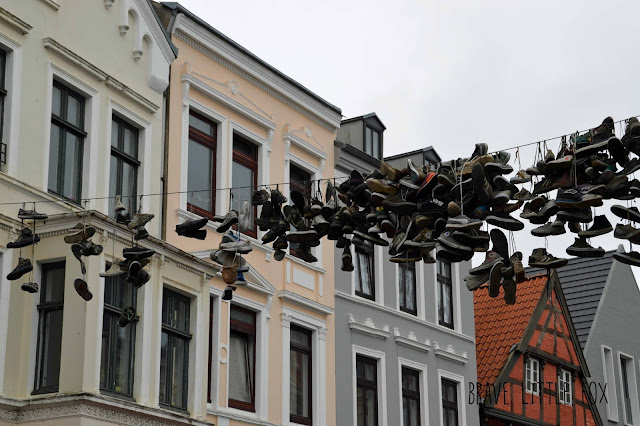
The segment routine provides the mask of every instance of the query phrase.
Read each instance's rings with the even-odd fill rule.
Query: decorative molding
[[[308,142],[304,140],[290,131],[285,132],[283,136],[285,140],[289,140],[296,146],[306,152],[319,159],[324,160],[328,159],[328,154],[324,151],[318,148],[313,146]]]
[[[139,60],[142,56],[143,55],[143,51],[141,50],[133,50],[132,53],[133,58],[135,62],[139,61]]]
[[[372,336],[378,338],[382,339],[386,339],[389,335],[389,325],[386,325],[382,328],[376,328],[375,325],[370,317],[366,319],[364,323],[361,324],[357,322],[352,314],[348,314],[349,328],[354,331],[360,333]]]
[[[278,297],[284,301],[287,301],[325,315],[329,315],[333,314],[334,310],[330,307],[315,301],[311,300],[292,292],[285,290],[280,290],[278,293]]]
[[[60,5],[54,1],[52,0],[40,0],[48,6],[52,8],[54,11],[58,11],[60,9]]]
[[[282,322],[282,326],[285,328],[290,328],[290,324],[292,316],[290,314],[284,313],[282,313],[280,314]]]
[[[267,296],[265,308],[266,318],[267,324],[271,318],[271,309],[273,298],[274,297],[270,294]]]
[[[436,341],[434,341],[434,352],[437,357],[441,357],[460,364],[466,364],[468,360],[467,352],[463,352],[462,355],[456,354],[454,349],[452,345],[448,345],[446,349],[442,349]]]
[[[190,74],[183,74],[181,78],[183,82],[189,82],[193,89],[231,109],[258,125],[267,129],[275,129],[276,125],[274,122],[253,111],[244,105],[226,95],[192,75]]]
[[[151,2],[144,0],[132,0],[138,7],[138,9],[144,20],[151,34],[150,34],[159,48],[168,63],[167,66],[178,56],[173,50],[170,43],[165,36],[164,31],[165,31],[157,20],[153,11],[152,8]]]
[[[205,46],[198,40],[186,33],[185,29],[177,28],[173,31],[173,35],[188,45],[241,77],[268,94],[294,110],[303,115],[330,132],[335,133],[339,124],[333,125],[320,117],[306,108],[286,97],[261,81],[248,72],[232,63],[211,49]],[[179,25],[185,25],[186,21],[182,19]]]
[[[422,351],[427,352],[431,350],[431,344],[430,339],[427,339],[423,342],[418,341],[416,336],[414,332],[410,332],[407,338],[402,337],[398,327],[394,327],[394,339],[396,344],[408,347]]]
[[[22,34],[28,34],[33,27],[21,19],[11,13],[5,9],[0,8],[0,20],[1,20],[8,24],[16,30]]]
[[[143,107],[150,112],[155,113],[160,107],[137,92],[133,90],[93,64],[78,55],[51,38],[45,38],[43,41],[44,47],[64,59],[68,62],[82,69],[100,81],[104,81],[107,86],[117,90],[123,95]]]
[[[104,5],[105,9],[109,10],[113,5],[115,0],[104,0]]]
[[[326,341],[326,337],[328,332],[328,328],[324,327],[318,329],[318,335],[321,340]]]

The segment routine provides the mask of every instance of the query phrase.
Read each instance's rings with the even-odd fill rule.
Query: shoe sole
[[[622,219],[626,219],[630,220],[634,222],[640,222],[640,213],[635,212],[624,207],[620,205],[615,205],[610,208],[612,213]]]
[[[489,273],[482,275],[478,275],[468,276],[464,278],[467,288],[471,291],[475,290],[485,284],[489,279]]]
[[[509,251],[508,242],[507,238],[503,232],[497,229],[493,229],[490,233],[490,239],[493,245],[493,251],[497,253],[501,257],[504,259],[509,259]]]
[[[600,258],[604,256],[605,252],[604,250],[599,250],[590,248],[588,249],[578,249],[570,247],[566,249],[567,254],[578,257],[583,258]]]
[[[515,304],[516,300],[516,283],[511,279],[507,279],[503,281],[504,295],[504,300],[507,305],[511,305]]]
[[[531,234],[537,237],[543,237],[550,236],[561,235],[566,233],[566,229],[564,227],[561,229],[553,229],[549,231],[537,231],[536,233],[536,229],[531,230]]]
[[[15,269],[7,275],[7,279],[11,281],[17,280],[18,279],[27,273],[32,271],[34,267],[30,264],[20,269]]]
[[[568,261],[567,259],[556,259],[556,260],[548,262],[529,262],[530,266],[542,268],[547,269],[555,269],[563,267],[567,265]]]
[[[499,295],[499,290],[500,282],[502,277],[501,273],[501,269],[505,264],[502,262],[497,262],[492,266],[489,277],[489,293],[490,297],[494,298]]]
[[[556,206],[561,209],[584,208],[601,206],[603,205],[602,198],[596,198],[591,198],[587,200],[574,201],[564,200],[560,200],[556,199],[555,202]]]
[[[488,223],[501,228],[511,231],[521,231],[524,227],[524,223],[519,221],[514,218],[509,219],[497,216],[489,215],[485,219],[487,223]]]
[[[481,167],[476,167],[474,166],[472,170],[471,176],[474,189],[475,193],[479,200],[483,203],[489,203],[491,200],[491,195],[487,190],[485,186],[486,179],[484,171]]]
[[[638,258],[632,257],[627,255],[630,253],[614,253],[613,256],[616,260],[622,263],[633,266],[640,266],[640,258]]]
[[[610,227],[597,230],[589,231],[590,230],[582,231],[581,231],[576,234],[580,237],[593,237],[603,235],[613,231],[613,227],[610,226]]]

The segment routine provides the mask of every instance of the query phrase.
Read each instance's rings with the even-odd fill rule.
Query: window
[[[372,128],[368,126],[365,126],[365,138],[364,151],[368,154],[377,159],[382,159],[382,137],[381,132]]]
[[[404,367],[402,367],[402,410],[403,426],[420,426],[420,388],[419,383],[420,371],[415,370]]]
[[[212,218],[215,214],[216,178],[216,143],[217,127],[215,123],[190,110],[189,117],[188,166],[187,187],[188,192],[187,197],[189,209],[204,217]]]
[[[134,353],[136,325],[137,318],[125,327],[119,327],[118,320],[124,308],[129,307],[136,307],[137,288],[125,280],[125,275],[105,278],[104,309],[102,337],[100,380],[100,390],[131,396],[133,391]]]
[[[311,382],[312,374],[311,331],[291,324],[290,335],[290,421],[295,423],[309,425],[311,424],[312,398],[312,391]]]
[[[188,395],[188,380],[189,342],[192,336],[189,332],[190,326],[190,301],[187,297],[166,289],[163,289],[162,318],[160,377],[159,403],[173,407],[186,410]]]
[[[437,260],[437,266],[438,270],[437,274],[438,288],[438,320],[440,325],[453,329],[454,327],[453,318],[452,295],[451,263],[446,261],[441,261]]]
[[[136,212],[138,177],[138,170],[140,163],[138,160],[138,129],[134,127],[117,116],[113,116],[112,120],[111,137],[110,180],[110,189],[109,214],[115,214],[115,195],[121,195],[121,201],[132,215]]]
[[[560,373],[558,377],[558,401],[563,404],[568,405],[572,405],[572,376],[571,372],[564,370],[560,370]]]
[[[374,258],[373,247],[368,243],[363,246],[355,248],[354,276],[355,278],[355,294],[366,299],[375,300],[375,291]]]
[[[614,360],[611,348],[602,346],[603,366],[603,375],[605,379],[606,391],[607,415],[608,419],[615,422],[619,422],[618,410],[616,379],[614,371]]]
[[[37,359],[34,393],[52,393],[58,391],[61,354],[61,344],[63,321],[63,315],[65,280],[65,262],[42,265],[42,287],[40,291],[40,302],[37,308],[39,316],[38,328]]]
[[[623,402],[625,414],[625,424],[633,424],[632,406],[632,402],[630,390],[628,368],[634,368],[628,364],[630,364],[630,360],[621,356],[620,359],[621,376],[622,384],[622,390]],[[635,386],[635,381],[633,381],[631,385]]]
[[[539,362],[537,359],[529,357],[526,362],[526,367],[525,384],[526,392],[535,395],[539,395],[539,381],[540,376],[539,371]]]
[[[443,378],[441,381],[442,398],[443,416],[443,426],[458,426],[458,412],[457,389],[457,383]]]
[[[53,84],[52,107],[48,180],[48,190],[77,203],[80,202],[82,190],[82,180],[84,139],[87,135],[84,129],[84,98],[80,95],[55,80]]]
[[[417,315],[416,300],[416,278],[415,263],[401,263],[398,267],[399,297],[399,306],[401,311],[409,313],[413,315]]]
[[[6,80],[6,52],[0,49],[0,164],[6,164],[6,144],[3,140],[4,126],[5,100],[7,95]]]
[[[377,404],[377,360],[372,358],[356,355],[356,372],[357,390],[356,394],[357,400],[357,426],[377,426],[378,421],[377,416],[378,409]]]
[[[252,311],[232,305],[230,315],[229,371],[229,407],[250,411],[255,411],[255,368],[256,346],[256,314]]]
[[[248,201],[250,210],[250,223],[251,228],[246,231],[247,235],[255,238],[257,235],[254,219],[256,214],[256,206],[251,206],[252,192],[257,186],[258,156],[257,158],[258,151],[257,146],[234,134],[233,141],[232,188],[232,209],[239,210],[242,206],[244,200]]]
[[[290,167],[290,189],[298,191],[304,196],[306,201],[310,201],[311,195],[311,174],[300,168],[292,165]],[[291,255],[297,257],[301,257],[298,253],[299,243],[289,243],[289,250]],[[294,205],[290,197],[288,197],[291,205]],[[291,230],[292,231],[296,230],[293,226]]]

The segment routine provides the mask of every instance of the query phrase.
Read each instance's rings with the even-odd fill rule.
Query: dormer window
[[[377,159],[381,159],[382,155],[382,135],[380,131],[368,126],[365,126],[365,132],[364,151],[368,154]]]

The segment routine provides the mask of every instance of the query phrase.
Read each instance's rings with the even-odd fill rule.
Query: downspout
[[[163,169],[161,178],[162,184],[162,206],[161,213],[162,211],[161,224],[161,239],[166,241],[167,211],[167,185],[169,138],[170,98],[170,92],[172,71],[170,69],[169,78],[169,84],[164,93],[164,102],[165,116],[163,134],[164,132],[163,149]]]

